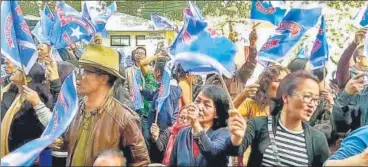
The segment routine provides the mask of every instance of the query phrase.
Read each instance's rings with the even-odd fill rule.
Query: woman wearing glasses
[[[281,82],[277,91],[276,104],[271,111],[272,116],[266,117],[260,117],[250,120],[246,123],[242,116],[237,112],[231,112],[229,122],[229,129],[231,133],[231,137],[229,141],[229,151],[234,155],[239,155],[243,154],[247,147],[251,145],[252,151],[247,166],[321,166],[329,155],[329,151],[326,139],[323,133],[310,127],[306,122],[308,122],[320,101],[320,90],[317,78],[309,73],[304,71],[300,71],[287,75]]]
[[[164,131],[160,133],[160,130],[157,124],[152,124],[151,129],[151,134],[154,141],[154,144],[160,152],[164,153],[164,155],[162,163],[167,166],[169,165],[170,158],[174,144],[176,140],[176,138],[180,130],[188,126],[189,124],[187,117],[188,111],[187,111],[190,106],[191,105],[188,105],[181,108],[179,115],[177,119],[173,125]]]

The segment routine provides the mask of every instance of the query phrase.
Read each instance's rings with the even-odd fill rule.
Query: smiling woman
[[[230,152],[234,151],[239,155],[243,153],[249,145],[252,145],[252,151],[247,166],[321,166],[329,155],[327,141],[323,133],[310,127],[306,122],[310,119],[319,103],[320,99],[318,79],[311,74],[305,71],[299,71],[287,75],[280,83],[276,96],[276,105],[271,107],[273,116],[263,117],[258,117],[248,121],[248,126],[240,115],[231,117],[229,121],[229,129],[232,134],[231,139],[232,145],[236,146]],[[241,134],[244,134],[243,138]]]

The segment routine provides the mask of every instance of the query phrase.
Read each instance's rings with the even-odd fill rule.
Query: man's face
[[[97,70],[95,68],[87,66],[81,66],[79,69],[79,73],[77,79],[77,89],[79,94],[83,95],[87,95],[92,93],[99,89],[101,86],[105,86],[107,84],[107,80],[105,75],[99,75]]]
[[[141,49],[136,49],[134,52],[134,58],[136,62],[140,62],[142,59],[146,58],[146,54],[145,50]]]
[[[49,53],[50,55],[49,51],[49,47],[45,44],[39,44],[37,47],[37,49],[39,53],[39,59],[40,61],[44,61],[45,59],[49,58]]]
[[[12,74],[16,69],[15,63],[14,65],[9,59],[5,59],[5,70],[7,74]]]

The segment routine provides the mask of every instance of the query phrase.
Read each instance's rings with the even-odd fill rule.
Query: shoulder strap
[[[273,150],[274,155],[276,163],[277,163],[277,166],[282,166],[278,152],[277,145],[276,146],[275,136],[273,132],[272,127],[273,118],[274,117],[270,116],[269,115],[267,124],[268,126],[268,131],[271,144],[271,146]]]

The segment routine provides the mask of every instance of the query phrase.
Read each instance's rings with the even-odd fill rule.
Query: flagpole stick
[[[220,72],[219,77],[221,82],[225,90],[230,101],[230,109],[235,109],[231,96],[226,85],[221,73]]]
[[[325,83],[326,79],[325,81],[326,75],[326,68],[325,63],[324,61],[323,68],[323,85],[325,90],[326,88],[326,81]]]
[[[193,101],[193,82],[191,76],[190,77],[190,103],[194,102]]]

